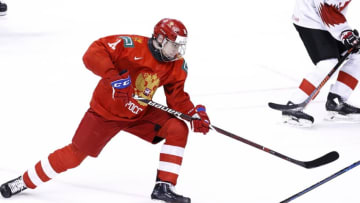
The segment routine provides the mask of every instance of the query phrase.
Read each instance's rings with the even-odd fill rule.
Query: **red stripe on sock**
[[[182,161],[182,157],[172,155],[160,153],[160,161],[168,162],[173,163],[180,165],[181,165]]]
[[[38,162],[35,166],[35,170],[39,178],[44,182],[46,182],[50,180],[50,179],[46,174],[43,169],[41,165],[41,162]]]
[[[30,179],[28,175],[28,174],[27,170],[23,175],[23,179],[25,184],[28,188],[35,189],[36,187],[36,186]]]
[[[159,170],[158,171],[158,178],[162,181],[164,181],[169,182],[175,186],[177,182],[178,175],[173,173],[163,171]]]
[[[343,83],[349,87],[353,90],[354,90],[358,82],[358,80],[349,74],[345,72],[341,71],[340,71],[338,76],[337,81],[339,81]]]
[[[307,80],[305,79],[304,78],[302,82],[299,87],[302,91],[303,91],[308,95],[309,95],[317,88],[314,85]]]

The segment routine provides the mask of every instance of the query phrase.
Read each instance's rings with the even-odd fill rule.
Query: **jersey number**
[[[124,47],[126,48],[130,47],[134,47],[134,44],[132,39],[130,38],[132,37],[124,36],[119,37],[122,39],[118,39],[116,42],[112,43],[108,43],[108,45],[111,49],[115,50],[117,45],[122,41],[120,40],[124,40]]]
[[[108,45],[111,49],[115,50],[117,45],[117,44],[121,42],[121,39],[117,40],[116,42],[112,43],[108,43]]]

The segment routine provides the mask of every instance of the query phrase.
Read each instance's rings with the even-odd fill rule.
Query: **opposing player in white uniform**
[[[316,69],[304,78],[298,88],[290,99],[288,105],[301,103],[306,100],[331,70],[338,62],[338,60],[345,51],[354,48],[354,50],[345,63],[340,69],[335,83],[331,85],[331,88],[327,98],[326,106],[326,110],[331,113],[331,118],[352,118],[360,116],[360,109],[350,105],[346,102],[357,85],[360,75],[359,37],[357,31],[352,28],[348,23],[345,16],[349,4],[352,0],[297,0],[293,15],[293,22]],[[296,125],[311,125],[314,121],[313,117],[303,112],[303,108],[298,108],[294,110],[283,110],[282,114],[285,119],[285,121]]]

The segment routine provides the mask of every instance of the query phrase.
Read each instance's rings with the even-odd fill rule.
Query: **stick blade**
[[[325,155],[314,160],[306,162],[304,162],[304,167],[308,169],[318,167],[332,162],[338,159],[339,157],[339,153],[335,151],[332,151]]]
[[[268,106],[271,108],[275,110],[279,110],[281,111],[286,110],[290,110],[295,109],[301,106],[299,104],[289,105],[279,104],[271,102],[270,103],[269,101]]]

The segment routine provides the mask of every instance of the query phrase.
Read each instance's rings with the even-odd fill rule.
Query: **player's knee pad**
[[[86,158],[86,154],[78,150],[73,144],[69,144],[63,148],[57,150],[51,154],[49,156],[49,161],[55,171],[58,173],[66,171],[68,169],[74,168],[80,165],[82,161]]]
[[[173,145],[181,147],[185,147],[187,141],[188,133],[189,135],[189,130],[185,122],[175,118],[170,118],[165,124],[160,131],[161,137],[164,137],[166,140],[166,144]]]

